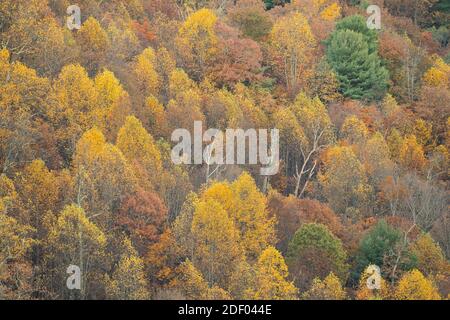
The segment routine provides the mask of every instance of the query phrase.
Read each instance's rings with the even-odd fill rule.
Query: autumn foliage
[[[376,0],[382,11],[382,29],[367,28],[366,1],[304,0],[236,0],[210,1],[150,0],[78,1],[82,15],[80,29],[67,29],[67,1],[1,0],[0,9],[0,299],[136,299],[384,300],[447,300],[450,292],[450,216],[448,208],[450,145],[450,16],[442,1]],[[176,164],[172,161],[173,131],[181,128],[193,133],[195,121],[200,121],[204,129],[279,129],[279,170],[274,176],[260,176],[261,164]],[[81,289],[71,291],[66,285],[68,266],[80,267]],[[375,264],[380,269],[378,289],[367,287]],[[207,142],[191,141],[190,146],[207,147]]]

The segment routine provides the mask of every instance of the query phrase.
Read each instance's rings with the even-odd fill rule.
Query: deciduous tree
[[[217,36],[215,30],[217,19],[217,17],[213,11],[204,8],[197,11],[189,16],[180,28],[176,40],[178,52],[182,59],[185,67],[191,70],[191,74],[194,79],[200,79],[205,75],[205,71],[212,58],[217,54]]]
[[[345,300],[347,295],[341,284],[341,280],[332,273],[330,273],[323,281],[318,278],[314,279],[310,289],[302,295],[302,298],[308,300]]]
[[[337,213],[352,219],[359,219],[364,213],[362,210],[368,205],[368,200],[371,190],[370,186],[367,183],[367,176],[361,163],[357,158],[353,151],[350,147],[342,146],[344,147],[336,146],[328,149],[325,154],[323,160],[324,163],[319,177],[319,181],[331,208]]]
[[[283,257],[274,247],[269,247],[261,253],[255,266],[255,287],[247,289],[244,294],[244,297],[248,299],[265,300],[292,300],[297,298],[297,290],[293,284],[287,280],[288,276],[288,269]]]
[[[316,41],[307,20],[301,13],[297,12],[281,18],[275,23],[270,34],[269,39],[274,51],[274,57],[279,73],[285,83],[291,98],[296,95],[304,84],[301,80],[308,77],[311,72],[311,65],[316,45]]]
[[[121,300],[145,300],[149,298],[149,293],[147,289],[147,283],[145,277],[143,261],[133,247],[129,239],[125,239],[122,244],[124,248],[124,252],[121,254],[120,259],[111,276],[112,277],[106,277],[106,291],[108,299]]]
[[[76,39],[80,46],[81,57],[83,64],[91,75],[93,75],[97,73],[106,61],[106,56],[108,48],[110,45],[107,33],[105,31],[97,20],[90,16],[83,24],[76,36]]]
[[[101,280],[106,260],[105,252],[106,242],[106,237],[102,231],[86,217],[83,209],[75,205],[68,205],[60,214],[48,237],[49,253],[47,258],[49,264],[47,276],[53,280],[49,283],[54,291],[62,297],[79,299],[94,298],[99,288],[102,287]],[[76,293],[67,289],[67,287],[61,285],[67,277],[66,269],[71,265],[75,265],[80,268],[81,282],[81,290]]]
[[[399,281],[396,287],[395,292],[395,299],[400,300],[440,300],[441,298],[436,288],[431,280],[426,278],[420,271],[414,269],[403,276]]]

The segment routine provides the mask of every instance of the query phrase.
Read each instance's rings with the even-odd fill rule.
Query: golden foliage
[[[424,83],[429,86],[437,87],[441,86],[449,88],[450,86],[450,66],[446,63],[439,57],[435,57],[434,65],[424,74],[423,79]]]
[[[149,298],[149,293],[147,289],[147,284],[145,276],[143,260],[138,256],[136,251],[132,246],[130,239],[125,239],[122,245],[125,249],[121,256],[117,266],[111,277],[106,276],[106,289],[108,297],[115,300],[145,300]]]
[[[399,151],[399,161],[402,166],[407,169],[421,171],[425,166],[427,161],[424,154],[423,148],[417,141],[416,136],[412,135],[407,135],[404,139]]]
[[[218,40],[214,29],[217,21],[217,17],[214,12],[208,9],[200,9],[189,16],[180,28],[176,40],[177,49],[185,64],[190,67],[196,77],[202,76],[207,65],[217,52],[217,44]]]
[[[441,298],[436,288],[431,280],[427,278],[418,270],[414,269],[415,270],[405,273],[399,281],[395,289],[395,299],[400,300],[440,300]]]
[[[243,296],[247,299],[264,300],[292,300],[297,298],[297,290],[293,284],[287,280],[288,274],[288,269],[283,257],[274,247],[269,247],[261,253],[255,266],[255,287],[247,289]]]
[[[310,289],[302,295],[302,298],[308,300],[342,300],[346,299],[346,293],[342,286],[340,279],[331,272],[323,281],[318,278],[314,279]]]
[[[278,66],[281,74],[285,75],[284,80],[291,95],[295,96],[300,88],[301,80],[309,76],[311,71],[308,67],[313,57],[314,49],[316,46],[316,41],[306,18],[300,12],[296,12],[282,18],[275,23],[269,36],[269,40],[274,50],[274,54],[281,59],[282,63]]]
[[[156,59],[156,54],[152,48],[146,48],[136,59],[134,70],[135,75],[138,83],[139,89],[140,94],[146,97],[151,95],[158,96],[160,88],[160,79],[156,69],[157,64]]]

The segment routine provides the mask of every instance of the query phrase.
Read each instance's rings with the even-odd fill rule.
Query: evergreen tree
[[[347,254],[340,239],[333,235],[325,225],[313,223],[308,223],[299,228],[293,237],[288,247],[287,260],[291,274],[295,277],[297,285],[301,289],[306,289],[310,287],[312,278],[324,278],[332,272],[345,282],[347,275],[348,266],[346,262],[347,258]]]
[[[359,15],[353,15],[344,18],[336,23],[335,31],[346,30],[350,30],[362,34],[364,40],[368,45],[369,50],[369,54],[377,52],[378,48],[378,36],[376,31],[367,27],[366,19]]]
[[[364,34],[347,29],[343,30],[337,30],[333,32],[328,41],[327,54],[328,61],[336,73],[340,84],[340,90],[343,95],[354,99],[370,100],[381,99],[384,95],[388,86],[387,82],[389,78],[388,71],[383,66],[376,52],[372,52]]]
[[[399,269],[404,270],[410,270],[416,263],[416,259],[415,257],[402,242],[403,237],[401,231],[394,228],[387,224],[386,220],[382,220],[374,227],[373,227],[361,241],[356,258],[356,274],[353,274],[354,278],[359,277],[360,273],[368,266],[372,264],[379,266],[383,275],[390,276],[392,275],[392,267],[398,259]]]

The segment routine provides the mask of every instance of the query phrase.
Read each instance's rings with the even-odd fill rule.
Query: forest
[[[0,0],[0,300],[450,300],[450,266],[449,155],[450,141],[450,1],[444,0],[76,0]],[[195,121],[222,131],[230,128],[279,130],[279,172],[270,176],[260,175],[261,164],[177,164],[172,161],[172,133],[178,129],[193,130]],[[374,13],[380,27],[369,27],[368,21]],[[368,6],[380,9],[368,14]]]

